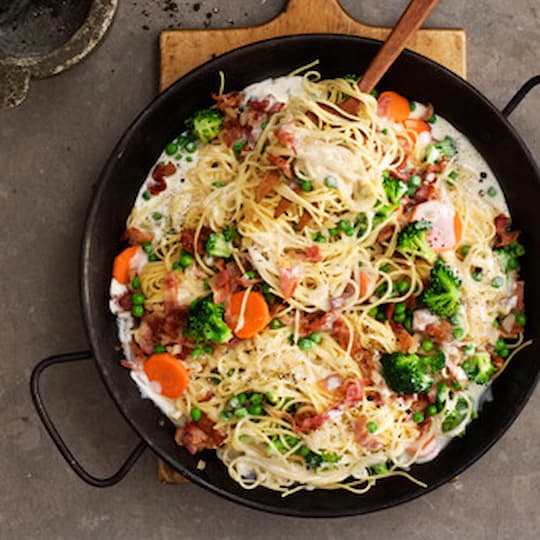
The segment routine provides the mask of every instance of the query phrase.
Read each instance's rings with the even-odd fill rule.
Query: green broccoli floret
[[[201,142],[206,143],[210,142],[219,134],[223,121],[223,116],[219,111],[212,109],[203,109],[196,112],[193,116],[186,120],[185,125],[192,130],[195,135]]]
[[[467,375],[469,379],[479,384],[487,384],[496,370],[495,366],[492,363],[489,353],[485,352],[481,352],[472,356],[471,358],[464,361],[461,366]]]
[[[386,176],[383,180],[383,185],[386,196],[391,205],[395,207],[399,206],[402,198],[408,190],[407,185],[399,180]]]
[[[353,73],[351,73],[343,75],[343,79],[348,80],[346,81],[358,82],[362,79],[362,75]]]
[[[223,320],[224,309],[223,305],[213,303],[210,296],[192,301],[186,325],[184,328],[184,335],[192,340],[196,343],[225,343],[232,339],[233,335],[230,329]]]
[[[220,233],[213,232],[215,233],[210,233],[206,242],[205,247],[206,251],[209,256],[216,257],[227,258],[231,256],[232,252],[232,247],[230,241],[227,240],[224,233],[220,232]]]
[[[520,266],[518,259],[525,254],[525,247],[516,240],[507,246],[494,248],[494,252],[499,256],[500,260],[505,272],[509,272],[513,270],[519,270]]]
[[[429,362],[415,354],[407,354],[398,352],[383,355],[381,362],[383,369],[383,373],[387,386],[396,392],[406,394],[410,394],[426,392],[430,389],[434,381],[433,377],[429,372]]]
[[[431,368],[433,372],[441,371],[445,367],[446,363],[446,358],[443,352],[439,350],[433,356],[429,357],[429,361]]]
[[[460,307],[461,291],[461,281],[454,273],[451,268],[439,259],[437,259],[431,271],[428,285],[421,296],[421,300],[431,312],[445,318],[449,318],[458,313]]]
[[[443,432],[451,431],[457,428],[464,420],[468,409],[468,405],[467,401],[463,398],[459,398],[456,404],[455,409],[446,415],[442,423],[442,428]]]
[[[426,149],[426,157],[425,159],[426,163],[432,164],[438,162],[443,156],[449,158],[454,156],[457,152],[455,144],[452,138],[447,135],[444,140],[439,142],[429,144]]]
[[[436,259],[436,254],[429,245],[425,234],[432,228],[430,221],[425,220],[411,222],[399,233],[397,245],[399,251],[407,255],[421,257],[431,263]]]

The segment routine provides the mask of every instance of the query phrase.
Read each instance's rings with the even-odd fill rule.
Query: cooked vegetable
[[[391,91],[386,91],[381,93],[378,99],[378,105],[377,114],[381,117],[390,119],[396,122],[401,122],[409,117],[410,111],[409,101],[398,93]]]
[[[125,249],[118,255],[114,259],[112,274],[113,278],[117,281],[122,284],[126,284],[129,280],[130,267],[130,263],[132,259],[136,254],[140,248],[139,246],[133,246]]]
[[[514,240],[507,246],[494,248],[494,252],[499,256],[502,265],[505,272],[509,272],[513,270],[518,270],[520,266],[518,259],[525,254],[525,249],[523,245],[516,240]]]
[[[399,206],[402,198],[407,192],[407,185],[399,180],[388,177],[383,178],[383,185],[386,196],[390,204],[395,207]]]
[[[443,432],[451,431],[457,428],[464,420],[468,409],[468,405],[467,401],[463,398],[459,398],[456,404],[455,409],[446,415],[442,423],[442,428]]]
[[[226,240],[224,233],[213,232],[209,235],[205,245],[205,248],[208,255],[214,257],[227,258],[232,255],[232,247],[230,241]]]
[[[463,362],[461,366],[467,375],[469,379],[479,384],[484,384],[488,383],[494,373],[495,373],[496,369],[491,360],[489,353],[485,352],[480,352],[475,354]]]
[[[167,353],[154,354],[148,358],[144,364],[144,372],[150,381],[154,381],[159,383],[161,387],[161,394],[170,398],[178,398],[186,389],[189,382],[189,373],[182,361]]]
[[[447,135],[444,140],[439,142],[429,144],[426,149],[426,156],[425,161],[428,163],[433,164],[439,161],[443,157],[451,158],[455,155],[457,151],[454,142],[452,138]]]
[[[415,257],[415,256],[423,258],[429,262],[433,262],[436,258],[436,254],[429,245],[426,236],[427,231],[431,230],[431,222],[424,220],[419,221],[414,221],[406,226],[399,234],[397,245],[398,250],[407,255]]]
[[[426,359],[415,354],[406,354],[398,352],[383,355],[381,362],[383,369],[383,373],[387,386],[396,392],[406,394],[410,394],[427,392],[431,387],[434,380],[429,371],[429,363]]]
[[[212,109],[203,109],[198,111],[190,118],[185,122],[186,126],[191,129],[197,138],[203,143],[207,143],[213,140],[218,135],[223,123],[223,116],[219,111]]]
[[[264,297],[261,293],[253,291],[241,291],[232,295],[230,305],[230,312],[231,326],[234,333],[238,338],[245,339],[252,337],[266,327],[270,321],[270,317],[268,305]],[[244,302],[245,300],[245,307],[243,315],[243,325],[237,331],[235,328],[241,315]]]
[[[196,300],[191,304],[191,308],[184,331],[184,335],[197,343],[226,343],[234,336],[223,320],[224,306],[213,303],[210,296]]]
[[[431,271],[428,285],[425,289],[421,296],[421,300],[430,311],[442,317],[449,318],[457,314],[460,308],[461,294],[461,281],[454,273],[450,267],[439,259],[437,259]]]

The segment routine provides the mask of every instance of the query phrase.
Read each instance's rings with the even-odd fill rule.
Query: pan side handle
[[[95,487],[108,487],[116,484],[121,481],[133,466],[146,448],[147,444],[143,441],[140,441],[125,461],[114,474],[108,477],[102,478],[95,477],[86,471],[74,456],[63,440],[55,426],[46,408],[41,395],[40,386],[40,379],[43,372],[51,366],[70,362],[84,361],[92,358],[92,353],[89,351],[81,351],[48,357],[37,364],[32,372],[30,380],[30,390],[33,402],[37,412],[45,428],[63,457],[75,473],[85,482]]]
[[[503,116],[507,118],[512,113],[528,94],[533,88],[540,84],[540,75],[536,75],[538,76],[533,77],[523,84],[522,86],[510,100],[507,105],[503,108],[502,112]]]

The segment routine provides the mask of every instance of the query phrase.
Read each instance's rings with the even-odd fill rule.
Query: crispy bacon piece
[[[360,401],[364,400],[364,388],[365,384],[363,379],[359,379],[354,381],[350,381],[347,385],[345,391],[345,398],[344,396],[343,404],[349,407],[353,406]]]
[[[347,350],[350,339],[351,339],[349,329],[341,318],[338,317],[335,321],[332,326],[331,334],[342,349]],[[360,338],[358,334],[354,331],[352,338],[351,356],[354,358],[358,355],[363,353],[364,349],[361,345]]]
[[[285,268],[280,270],[280,288],[284,299],[286,300],[290,299],[293,295],[297,287],[302,276],[302,269],[298,264],[292,268]]]
[[[243,127],[237,119],[228,119],[224,121],[223,125],[222,134],[223,140],[229,148],[236,142],[248,139],[251,128],[247,128]]]
[[[453,331],[453,327],[449,321],[445,320],[441,320],[440,322],[427,324],[425,328],[425,333],[436,341],[440,344],[444,343],[450,340]]]
[[[164,282],[164,308],[166,313],[178,307],[179,307],[178,298],[178,281],[174,272],[168,272],[165,277]]]
[[[298,433],[299,432],[306,432],[317,429],[330,417],[327,412],[321,414],[312,416],[304,417],[300,415],[296,415],[294,419],[296,424],[293,426],[293,430]]]
[[[300,231],[311,221],[312,217],[307,210],[304,210],[304,211],[297,225],[296,230]]]
[[[506,216],[501,214],[496,217],[495,218],[494,222],[496,230],[496,236],[495,247],[502,247],[507,246],[517,239],[521,231],[510,231],[510,219]]]
[[[161,342],[183,344],[184,340],[183,333],[183,329],[186,323],[189,312],[189,308],[183,306],[179,306],[172,309],[166,314],[162,324],[161,332],[159,338]]]
[[[287,199],[283,197],[282,197],[279,202],[274,212],[274,218],[276,219],[284,213],[292,204],[292,202]]]
[[[180,241],[184,250],[192,255],[193,255],[195,251],[194,247],[195,235],[195,230],[191,228],[186,228],[181,231]],[[210,228],[203,226],[200,231],[197,246],[197,254],[203,254],[205,250],[205,245],[209,235],[212,232]]]
[[[320,247],[316,245],[313,245],[308,247],[304,249],[305,257],[306,255],[306,260],[310,262],[320,262],[323,260],[323,256],[321,252]]]
[[[402,352],[407,352],[413,346],[414,342],[412,337],[405,328],[402,324],[390,321],[390,325],[396,337],[399,347]]]
[[[433,183],[423,182],[416,191],[413,196],[415,203],[421,203],[436,198],[435,189]]]
[[[289,163],[288,159],[282,156],[277,156],[269,153],[267,154],[269,162],[276,167],[281,170],[284,175],[289,179],[293,179],[293,176],[290,163]]]
[[[160,163],[156,165],[156,166],[152,172],[152,176],[153,182],[148,184],[148,190],[152,195],[156,195],[163,191],[167,188],[167,183],[165,178],[174,174],[176,170],[176,166],[171,162],[164,164]]]
[[[293,121],[289,120],[280,124],[275,130],[274,132],[280,144],[287,147],[288,146],[294,147],[295,137],[295,126]]]
[[[215,423],[204,414],[198,422],[191,421],[182,426],[178,427],[175,434],[175,441],[178,445],[183,446],[187,449],[189,453],[193,455],[204,449],[214,449],[220,446],[225,440],[227,435],[215,428]]]
[[[353,426],[354,439],[356,443],[360,444],[360,445],[369,450],[376,451],[382,448],[383,444],[375,437],[370,434],[367,428],[367,419],[365,415],[361,415],[355,422]]]
[[[445,169],[447,162],[447,158],[443,156],[439,159],[437,163],[431,163],[426,166],[424,173],[424,179],[428,174],[432,173],[436,174],[441,172]]]
[[[121,308],[125,311],[131,311],[132,307],[132,296],[131,292],[127,291],[119,297],[118,298],[118,303]]]
[[[382,243],[387,241],[391,239],[393,234],[394,234],[394,225],[392,224],[388,224],[390,225],[385,226],[379,233],[377,237],[377,242]]]
[[[277,171],[271,170],[266,173],[262,181],[257,188],[256,192],[255,197],[256,202],[259,202],[266,197],[279,182],[281,177]]]
[[[151,313],[145,313],[142,318],[137,333],[137,343],[143,352],[148,355],[153,354],[154,346],[160,342],[160,337],[163,324],[163,317],[158,312],[153,312]]]
[[[227,266],[213,276],[209,281],[210,286],[213,293],[213,299],[214,303],[219,304],[226,302],[232,294],[232,281]]]
[[[211,96],[216,102],[217,109],[229,116],[235,112],[231,110],[238,107],[242,102],[244,98],[243,93],[236,91],[223,94],[216,94],[212,93]]]
[[[524,312],[524,281],[516,281],[514,286],[513,293],[516,296],[517,300],[515,308],[518,312]]]
[[[130,245],[141,245],[145,242],[151,242],[154,236],[153,233],[148,232],[144,232],[139,229],[135,227],[130,227],[125,231],[121,237],[121,240],[127,240]]]

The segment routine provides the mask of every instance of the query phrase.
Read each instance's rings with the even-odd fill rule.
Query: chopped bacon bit
[[[295,424],[293,428],[294,432],[306,432],[312,430],[318,429],[329,417],[328,413],[323,413],[321,414],[312,416],[304,417],[300,415],[295,415]]]
[[[287,199],[283,197],[282,197],[279,202],[274,212],[274,218],[276,219],[284,213],[292,204],[292,202]]]
[[[153,182],[148,184],[148,190],[152,195],[156,195],[163,191],[167,188],[167,183],[165,178],[174,174],[176,170],[176,166],[171,162],[164,164],[161,163],[157,164],[152,173]]]
[[[437,323],[430,323],[426,325],[425,329],[425,333],[436,341],[440,344],[444,343],[450,340],[453,330],[453,326],[448,320],[442,320]]]
[[[178,307],[179,307],[178,298],[178,281],[174,272],[168,272],[165,277],[164,282],[164,308],[166,313]]]
[[[144,232],[139,229],[134,227],[130,227],[125,231],[121,237],[121,240],[127,240],[130,245],[141,245],[145,242],[151,242],[154,236],[153,233],[148,232]]]
[[[353,428],[354,438],[355,442],[359,444],[365,448],[369,450],[376,451],[382,448],[383,444],[375,437],[370,434],[367,428],[367,419],[365,415],[361,415],[354,423]]]
[[[505,361],[502,357],[498,356],[493,357],[493,354],[492,357],[492,361],[494,365],[498,372],[504,365]]]
[[[385,226],[379,233],[377,237],[377,242],[382,243],[387,241],[391,239],[394,233],[394,225],[392,224],[388,224],[390,225]]]
[[[172,309],[166,314],[161,328],[160,341],[167,343],[175,343],[182,344],[184,340],[183,333],[183,329],[186,323],[189,312],[189,308],[184,306],[180,306]]]
[[[132,307],[132,296],[131,292],[128,291],[123,294],[117,299],[118,303],[119,306],[125,311],[131,311]]]
[[[361,108],[362,103],[356,98],[350,96],[338,104],[338,107],[345,112],[349,114],[354,116],[358,116]]]
[[[148,355],[152,354],[155,344],[159,343],[159,336],[161,332],[163,321],[162,316],[156,312],[151,313],[145,313],[142,318],[136,335],[137,342],[143,352]]]
[[[313,320],[307,322],[304,329],[303,328],[302,334],[308,335],[312,333],[324,330],[328,331],[331,330],[334,324],[337,319],[341,314],[343,308],[335,308],[337,309],[332,309],[321,316]]]
[[[496,230],[496,236],[495,247],[502,247],[507,246],[517,239],[521,231],[510,231],[510,219],[506,216],[501,214],[496,217],[495,218],[494,222]]]
[[[435,188],[433,183],[423,182],[419,187],[414,194],[413,198],[416,203],[421,203],[426,201],[431,200],[436,198]]]
[[[307,210],[304,210],[304,211],[297,225],[296,230],[300,231],[311,221],[312,217]]]
[[[302,276],[302,270],[301,266],[297,265],[292,268],[287,268],[281,269],[280,274],[280,288],[284,299],[287,300],[293,296],[294,292],[297,287]]]
[[[342,318],[337,318],[333,324],[331,333],[338,344],[343,350],[347,350],[351,338],[349,330]],[[359,335],[353,331],[351,353],[350,351],[351,356],[355,357],[360,354],[363,354],[364,349],[361,344]]]
[[[256,192],[255,197],[256,202],[259,202],[267,196],[271,192],[275,185],[279,183],[280,179],[280,175],[276,171],[272,170],[268,171],[262,181],[257,188]]]
[[[410,408],[412,412],[413,413],[421,411],[423,411],[431,402],[427,395],[425,394],[418,394],[417,398],[411,403]]]
[[[278,156],[271,154],[267,154],[269,162],[273,165],[280,169],[283,173],[288,179],[292,179],[293,177],[290,164],[287,158],[282,156]]]
[[[387,305],[386,312],[385,314],[387,319],[392,319],[394,314],[395,308],[395,303],[391,303]]]
[[[320,247],[316,245],[305,248],[304,251],[306,256],[306,260],[310,262],[320,262],[323,260],[323,256],[321,252]]]
[[[517,299],[515,308],[517,312],[524,312],[524,281],[516,281],[513,289],[513,293]]]
[[[284,146],[290,146],[294,147],[295,135],[295,126],[294,121],[290,120],[280,124],[278,128],[276,128],[274,132],[280,144]]]
[[[209,281],[210,286],[213,293],[213,300],[215,304],[220,304],[224,302],[229,299],[232,294],[232,281],[227,267],[226,267],[220,271],[213,276]]]
[[[186,228],[181,231],[180,240],[183,249],[187,252],[192,255],[194,254],[194,250],[195,230],[191,228]],[[209,235],[212,232],[210,228],[203,226],[199,234],[197,246],[197,254],[203,254],[205,250],[205,245]]]
[[[354,406],[357,402],[362,401],[364,397],[364,388],[365,384],[363,379],[357,379],[359,380],[348,382],[345,392],[345,397],[343,403],[350,407]]]
[[[210,390],[209,390],[201,397],[200,397],[198,401],[202,403],[211,400],[213,396],[214,397],[215,393]]]
[[[240,122],[236,119],[228,119],[224,121],[223,125],[222,134],[223,140],[229,148],[237,141],[247,140],[245,128],[241,126]]]
[[[412,337],[405,328],[402,324],[390,321],[390,325],[396,337],[399,347],[402,352],[406,352],[413,346],[414,342]]]
[[[441,172],[445,169],[447,162],[447,158],[443,156],[439,159],[437,163],[431,163],[426,166],[424,173],[424,177],[425,179],[428,175],[432,173],[436,174]]]
[[[189,453],[193,455],[199,451],[205,449],[214,449],[220,446],[225,440],[227,435],[215,428],[215,423],[210,420],[204,413],[200,420],[196,422],[190,421],[183,426],[179,426],[175,433],[175,442],[181,446],[185,446]]]
[[[212,93],[211,96],[217,102],[216,105],[217,109],[224,113],[229,113],[231,109],[238,107],[242,102],[245,96],[240,92],[234,91],[229,93],[221,94],[216,94]]]

